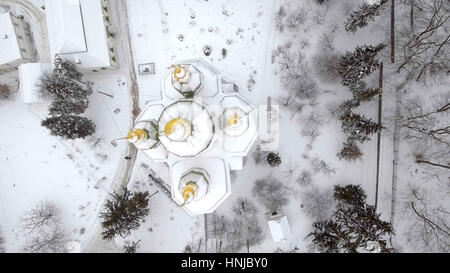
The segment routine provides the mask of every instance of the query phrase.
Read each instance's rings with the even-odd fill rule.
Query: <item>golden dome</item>
[[[190,134],[190,124],[187,120],[180,118],[175,118],[167,123],[164,130],[167,137],[179,130],[183,130],[183,136],[186,134]]]
[[[148,132],[144,129],[135,129],[131,131],[130,131],[126,138],[127,140],[132,141],[144,140],[148,138]]]
[[[188,182],[183,189],[182,194],[184,200],[184,204],[196,194],[197,190],[197,184],[194,182]]]
[[[237,125],[241,120],[242,119],[240,115],[236,114],[233,114],[232,116],[228,118],[226,123],[227,125],[228,126]]]

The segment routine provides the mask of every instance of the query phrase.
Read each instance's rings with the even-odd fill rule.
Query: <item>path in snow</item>
[[[208,213],[204,215],[205,227],[205,249],[207,253],[216,253],[217,251],[217,243],[215,231],[215,213]]]
[[[129,93],[130,115],[130,122],[129,120],[130,130],[134,125],[134,121],[140,112],[139,103],[139,89],[137,84],[135,67],[133,53],[131,46],[131,38],[129,26],[127,3],[126,1],[110,1],[111,10],[115,12],[111,18],[113,25],[118,26],[115,41],[118,49],[117,52],[121,71],[125,73],[127,80]],[[119,192],[129,184],[135,162],[137,155],[137,150],[134,145],[127,143],[126,149],[120,165],[115,175],[113,183],[111,188]],[[101,235],[102,229],[98,220],[94,237],[91,241],[90,245],[86,248],[88,252],[121,252],[119,248],[114,244],[114,241],[107,241],[103,240]],[[126,155],[129,159],[125,159]]]

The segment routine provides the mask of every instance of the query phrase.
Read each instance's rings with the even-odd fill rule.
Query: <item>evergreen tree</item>
[[[377,242],[381,248],[381,252],[390,252],[393,250],[387,247],[386,235],[392,234],[392,228],[391,224],[380,219],[380,214],[377,214],[374,206],[368,205],[366,201],[367,196],[363,189],[358,185],[348,185],[344,187],[336,185],[334,188],[334,198],[337,203],[336,210],[330,219],[313,223],[313,231],[307,236],[312,237],[312,240],[320,252],[350,252],[355,253],[366,247],[368,242]]]
[[[345,101],[339,106],[337,113],[339,116],[343,116],[348,114],[352,112],[354,108],[356,108],[360,106],[360,101],[357,99],[353,98],[353,99]]]
[[[149,192],[141,192],[131,193],[127,188],[123,187],[122,189],[123,193],[120,194],[115,191],[112,195],[111,193],[112,199],[106,201],[105,210],[100,215],[102,222],[103,231],[102,233],[103,239],[110,240],[119,234],[122,238],[130,234],[132,230],[138,229],[143,219],[148,215],[150,211],[147,207],[149,202]]]
[[[361,158],[362,154],[361,150],[359,148],[355,142],[348,140],[344,143],[344,147],[343,148],[337,155],[340,160],[343,159],[349,161],[353,161],[358,159]]]
[[[278,153],[271,152],[267,155],[266,159],[267,163],[272,167],[278,167],[281,163],[281,159]]]
[[[72,63],[63,59],[58,55],[56,55],[53,63],[54,67],[53,71],[55,75],[61,78],[66,77],[77,81],[81,81],[83,74],[79,72],[75,64]]]
[[[379,16],[382,6],[387,3],[387,0],[382,0],[378,3],[372,4],[363,3],[358,10],[352,12],[347,20],[345,24],[345,30],[349,32],[356,32],[357,28],[362,28],[368,25],[369,21],[373,21],[375,16]]]
[[[49,114],[53,116],[67,114],[76,114],[76,115],[84,113],[88,107],[89,102],[87,99],[77,100],[63,100],[57,99],[59,100],[55,100],[50,104],[49,109]]]
[[[340,118],[342,122],[342,129],[345,134],[349,136],[349,141],[359,141],[362,143],[370,140],[370,136],[375,133],[381,130],[381,126],[372,120],[361,115],[350,112]]]
[[[379,65],[379,61],[376,57],[377,55],[385,46],[384,44],[380,44],[376,46],[360,46],[356,48],[354,52],[348,52],[342,57],[340,73],[343,78],[342,84],[347,86],[356,83],[377,69]]]
[[[50,75],[45,75],[41,80],[41,88],[51,96],[55,100],[84,100],[88,98],[92,93],[92,89],[90,85],[81,81],[82,75],[77,69],[75,65],[63,59],[56,55],[54,62],[54,69]]]
[[[355,99],[359,101],[368,101],[374,97],[376,95],[380,93],[380,89],[371,87],[367,87],[366,83],[361,80],[350,84],[349,87]]]
[[[84,138],[95,133],[95,124],[91,121],[85,117],[76,116],[72,115],[63,115],[59,116],[50,117],[42,121],[41,125],[49,129],[51,133],[51,135],[58,136],[68,139]]]

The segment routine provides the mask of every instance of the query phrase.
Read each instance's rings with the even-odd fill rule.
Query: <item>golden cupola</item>
[[[178,189],[182,197],[183,201],[183,205],[200,200],[202,198],[209,192],[209,175],[203,170],[198,168],[194,168],[186,172],[180,179],[179,187]]]

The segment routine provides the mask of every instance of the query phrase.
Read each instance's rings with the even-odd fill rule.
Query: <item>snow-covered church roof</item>
[[[163,98],[159,101],[150,103],[144,111],[137,117],[135,129],[141,128],[144,122],[156,124],[158,133],[155,139],[148,139],[154,148],[148,149],[145,142],[135,146],[156,162],[166,162],[170,169],[172,198],[191,215],[201,214],[213,212],[231,193],[230,170],[242,170],[243,157],[247,155],[257,136],[257,128],[258,124],[256,107],[249,102],[238,90],[237,86],[223,77],[221,73],[202,59],[179,61],[169,68],[162,80]],[[206,174],[207,179],[199,181],[186,181],[186,173],[193,169],[197,169]]]
[[[105,1],[99,0],[45,0],[45,9],[47,22],[50,50],[52,56],[59,55],[65,59],[75,63],[82,69],[94,69],[113,66],[115,65],[110,51],[110,43],[107,31],[107,18],[105,5]]]

